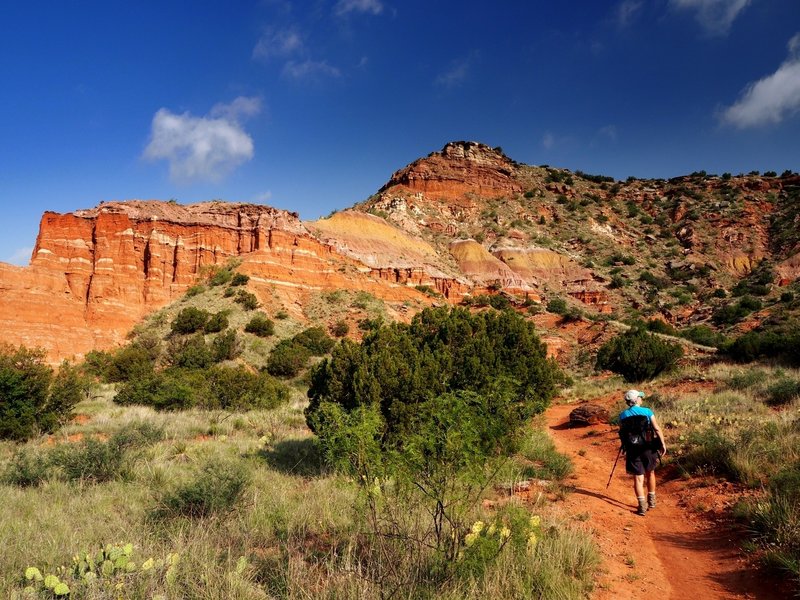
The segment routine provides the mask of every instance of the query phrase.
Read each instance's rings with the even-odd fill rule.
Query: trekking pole
[[[609,478],[606,488],[607,490],[610,485],[615,470],[620,456],[621,456],[622,451],[622,447],[621,445]]]

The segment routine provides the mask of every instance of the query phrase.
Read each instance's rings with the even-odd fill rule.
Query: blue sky
[[[800,170],[800,2],[796,0],[643,0],[560,2],[532,0],[521,2],[382,0],[283,0],[160,2],[6,0],[0,6],[0,197],[3,212],[0,261],[26,263],[44,210],[62,212],[95,206],[102,200],[175,198],[183,204],[216,198],[264,203],[298,212],[310,220],[369,197],[397,169],[453,140],[475,140],[501,147],[515,160],[614,176],[669,177],[694,171],[731,172]]]

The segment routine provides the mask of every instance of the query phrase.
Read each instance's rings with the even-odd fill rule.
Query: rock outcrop
[[[423,193],[427,198],[458,203],[469,202],[466,196],[471,194],[485,198],[492,198],[521,193],[523,189],[514,176],[516,169],[513,162],[499,150],[480,143],[479,142],[450,142],[439,152],[418,160],[393,174],[388,183],[381,189],[380,193],[391,191],[395,193]]]
[[[109,348],[123,341],[127,332],[143,316],[182,296],[207,267],[222,265],[235,256],[242,259],[241,270],[251,276],[255,290],[263,297],[276,296],[293,306],[306,294],[327,289],[365,290],[387,300],[402,302],[425,297],[407,285],[371,276],[373,267],[336,252],[334,248],[314,238],[295,214],[265,206],[212,202],[185,206],[155,201],[107,202],[94,209],[65,214],[45,213],[29,268],[0,265],[0,300],[5,308],[0,319],[1,341],[44,347],[52,360],[81,355],[94,348]]]

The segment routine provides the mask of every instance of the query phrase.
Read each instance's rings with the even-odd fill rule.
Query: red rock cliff
[[[242,271],[251,275],[257,295],[276,294],[291,303],[309,291],[338,288],[362,289],[388,300],[402,301],[422,296],[412,288],[370,276],[370,268],[338,253],[310,235],[296,214],[264,206],[213,202],[185,206],[155,201],[107,202],[94,209],[67,214],[45,213],[29,268],[0,264],[0,300],[5,308],[0,315],[0,341],[44,347],[52,360],[81,355],[94,348],[108,348],[122,342],[126,333],[143,316],[182,296],[205,266],[222,264],[234,257],[243,257]]]

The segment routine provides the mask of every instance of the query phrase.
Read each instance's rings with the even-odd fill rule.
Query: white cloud
[[[252,55],[253,59],[268,60],[274,57],[285,57],[294,55],[304,50],[304,43],[299,33],[292,28],[280,30],[270,28],[263,33],[257,42],[253,50]]]
[[[555,143],[555,139],[553,135],[548,132],[543,136],[542,141],[542,145],[545,149],[549,150],[553,147]]]
[[[170,176],[173,181],[186,183],[199,180],[218,181],[240,165],[252,158],[254,154],[253,140],[243,129],[239,122],[241,118],[253,116],[260,111],[260,101],[255,98],[239,97],[229,104],[216,104],[208,116],[196,117],[188,113],[176,114],[165,108],[158,110],[153,118],[149,143],[144,152],[143,157],[150,160],[166,159],[170,166]]]
[[[453,88],[463,83],[468,78],[470,66],[470,61],[466,59],[463,60],[455,61],[451,64],[449,69],[437,76],[434,82],[435,85],[448,88]]]
[[[728,32],[733,22],[742,11],[749,5],[751,0],[669,0],[672,6],[679,9],[692,10],[696,12],[696,18],[710,35],[723,35]]]
[[[325,61],[306,60],[301,62],[293,61],[288,61],[284,66],[282,73],[285,77],[296,80],[309,79],[317,79],[323,77],[338,77],[342,74],[339,69],[330,65]]]
[[[379,0],[339,0],[335,6],[334,11],[337,16],[343,16],[352,13],[369,13],[375,15],[380,14],[383,10],[383,3]]]
[[[774,73],[748,85],[737,102],[723,111],[721,116],[724,121],[740,128],[752,127],[767,124],[775,124],[800,111],[800,32],[792,37],[788,44],[789,55]]]
[[[264,204],[270,201],[272,197],[272,192],[268,190],[264,192],[259,194],[254,197],[253,202],[259,204]]]
[[[643,4],[641,0],[624,0],[615,8],[614,21],[620,29],[625,28],[632,23],[641,9]]]
[[[598,137],[603,137],[613,142],[617,142],[617,129],[615,125],[608,125],[601,127],[597,132]]]
[[[15,250],[8,259],[8,263],[16,265],[24,266],[28,265],[33,251],[33,247],[24,247]]]

